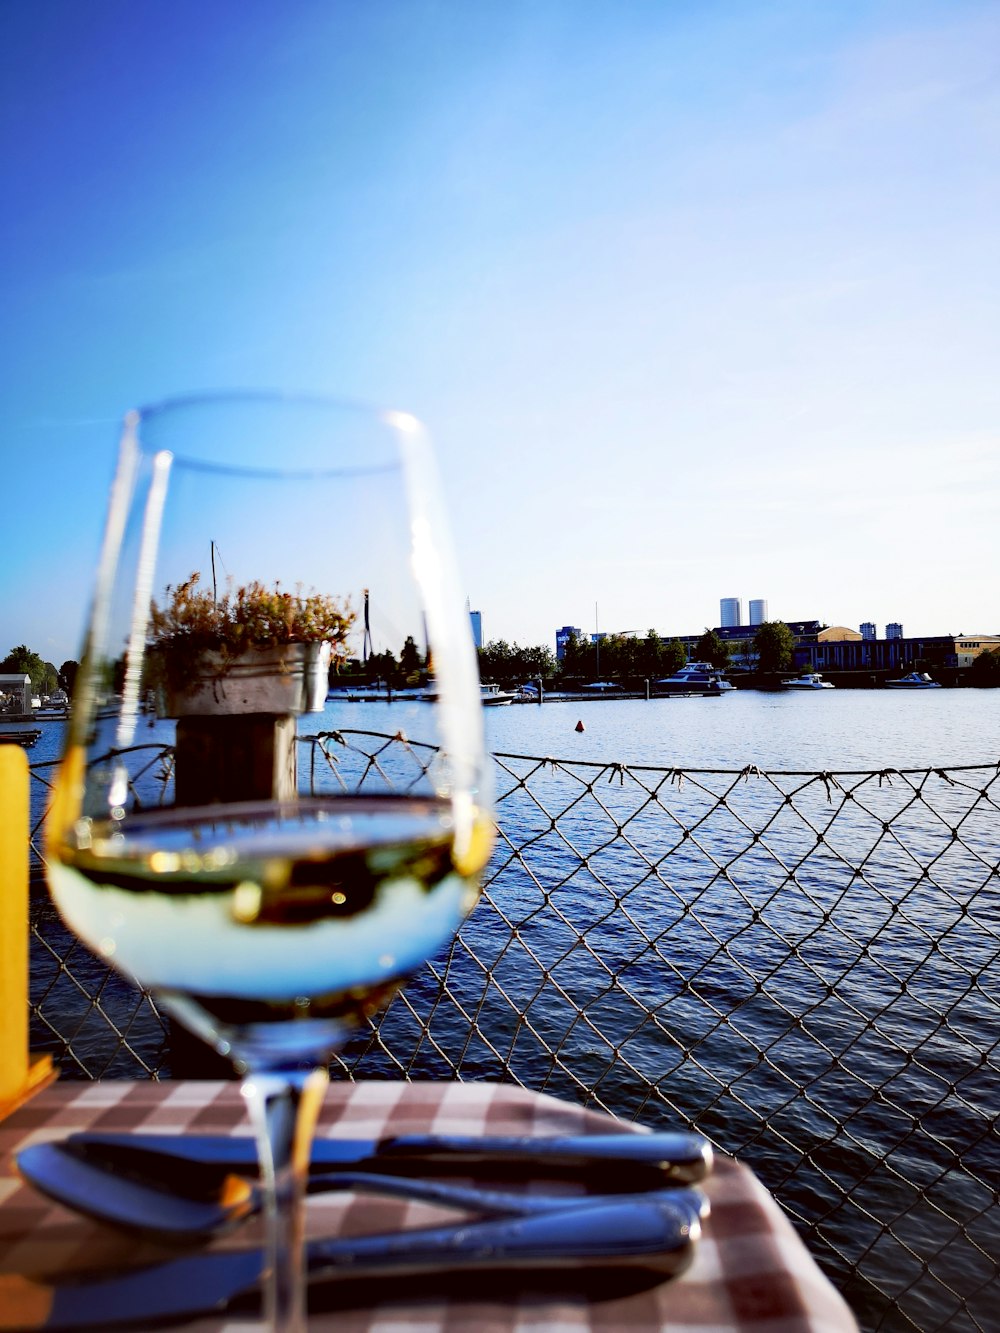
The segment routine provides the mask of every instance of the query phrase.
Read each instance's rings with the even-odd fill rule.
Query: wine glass
[[[475,654],[428,442],[415,418],[318,400],[263,393],[188,397],[127,414],[66,743],[46,826],[50,891],[68,926],[98,955],[151,991],[166,1011],[236,1064],[255,1131],[268,1207],[268,1260],[264,1283],[266,1317],[285,1333],[303,1328],[302,1193],[313,1128],[327,1082],[329,1058],[356,1026],[451,938],[476,898],[493,830]],[[363,781],[315,790],[299,722],[325,704],[329,674],[376,651],[399,656],[405,643],[431,673],[416,723],[433,759],[407,774],[404,792],[373,791]],[[157,715],[173,720],[172,780],[161,804],[143,787],[150,727],[171,730]],[[384,778],[391,764],[366,769]]]

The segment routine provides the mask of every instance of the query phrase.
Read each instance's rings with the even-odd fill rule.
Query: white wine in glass
[[[268,1322],[285,1333],[303,1328],[302,1185],[331,1055],[363,1018],[383,1004],[419,965],[446,945],[475,901],[493,832],[476,660],[429,444],[414,418],[317,400],[259,393],[178,399],[126,416],[66,745],[46,825],[50,892],[69,927],[99,956],[152,992],[164,1009],[237,1066],[257,1136],[268,1207],[268,1263],[262,1278]],[[380,607],[384,652],[423,643],[433,680],[419,709],[430,756],[393,788],[391,761],[367,767],[359,780],[316,788],[299,733],[302,716],[324,708],[330,669],[368,652],[368,591]],[[149,767],[148,709],[174,723],[166,799],[152,799],[142,776]]]

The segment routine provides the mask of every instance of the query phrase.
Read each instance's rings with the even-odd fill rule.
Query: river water
[[[421,976],[407,992],[431,1043],[405,1006],[393,1006],[389,1048],[418,1047],[409,1070],[414,1076],[447,1076],[442,1050],[470,1077],[514,1076],[559,1096],[576,1097],[593,1087],[606,1103],[655,1126],[693,1118],[723,1146],[742,1153],[800,1219],[819,1225],[834,1247],[824,1259],[869,1327],[976,1328],[920,1266],[921,1255],[963,1295],[987,1282],[1000,1237],[989,1185],[1000,1173],[995,1133],[998,940],[1000,935],[997,801],[963,815],[1000,761],[1000,690],[943,689],[923,691],[736,692],[718,699],[558,700],[483,710],[488,744],[494,755],[559,759],[544,769],[516,758],[499,761],[500,825],[509,840],[497,847],[489,894],[466,927],[467,946],[434,964],[454,998],[438,1002],[436,984]],[[300,733],[367,731],[431,741],[432,710],[420,702],[356,703],[338,700],[300,722]],[[817,845],[840,789],[819,783],[733,781],[733,773],[751,767],[772,773],[849,775],[884,770],[971,769],[928,779],[914,801],[914,780],[863,781]],[[64,724],[49,721],[28,759],[41,771],[59,752]],[[493,1044],[468,1040],[462,997],[473,996],[477,1023]],[[395,1077],[400,1068],[374,1050],[358,1072]],[[170,743],[172,723],[143,723],[136,741]],[[623,765],[636,780],[591,779],[587,766]],[[893,1315],[870,1284],[898,1293],[908,1316]],[[684,769],[685,784],[644,777],[644,770]],[[91,989],[87,957],[77,950],[73,968]],[[867,1279],[849,1278],[839,1255],[866,1272]],[[781,791],[796,791],[794,804],[782,808]],[[882,1235],[870,1219],[894,1219]]]
[[[718,698],[666,698],[650,700],[569,700],[484,709],[488,745],[495,752],[656,766],[741,769],[752,764],[762,769],[819,770],[932,767],[995,762],[1000,756],[1000,690],[935,689],[927,690],[835,690],[779,692],[740,690]],[[310,718],[308,730],[328,725],[368,728],[389,732],[403,729],[415,739],[427,735],[428,710],[419,703],[336,703],[329,703],[322,719]],[[575,731],[578,720],[584,723],[584,732]]]
[[[570,699],[483,709],[488,744],[493,752],[667,767],[741,769],[748,766],[799,771],[937,767],[995,762],[1000,756],[1000,689],[940,689],[936,690],[827,690],[812,692],[737,691],[720,698],[668,698],[650,700]],[[323,714],[300,719],[301,734],[333,728],[360,728],[390,734],[402,730],[413,739],[433,740],[430,710],[420,702],[362,703],[330,700]],[[64,727],[60,721],[38,723],[43,735],[27,753],[32,766],[59,756]],[[137,741],[171,740],[172,723],[141,724]],[[0,724],[0,731],[24,729],[27,724]]]

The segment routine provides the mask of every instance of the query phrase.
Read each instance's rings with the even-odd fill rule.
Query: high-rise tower
[[[768,618],[767,600],[763,599],[752,599],[749,603],[749,622],[750,626],[758,626],[766,622]]]
[[[725,628],[739,627],[742,623],[742,600],[737,597],[720,599],[720,627]]]

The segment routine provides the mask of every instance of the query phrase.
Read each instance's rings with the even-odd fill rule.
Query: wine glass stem
[[[267,1264],[263,1276],[265,1325],[278,1333],[306,1333],[306,1309],[303,1255],[303,1199],[315,1124],[328,1083],[326,1067],[309,1070],[249,1073],[242,1086],[256,1138],[264,1193],[267,1236]]]

